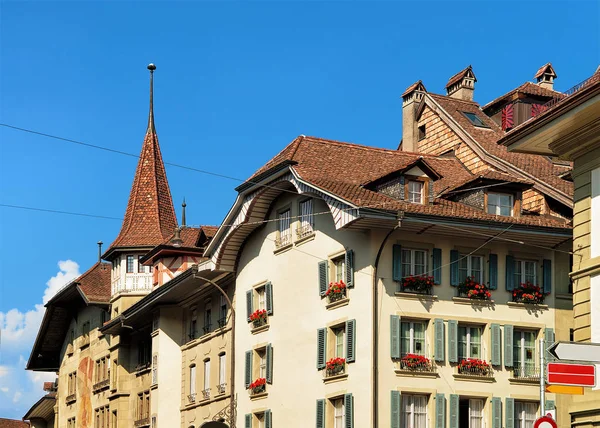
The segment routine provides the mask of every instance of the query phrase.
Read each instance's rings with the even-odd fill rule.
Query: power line
[[[34,211],[54,213],[61,214],[78,216],[98,218],[104,219],[117,220],[122,220],[122,218],[107,216],[97,215],[84,213],[80,213],[67,211],[47,209],[42,208],[21,206],[20,205],[2,204],[0,202],[0,207],[4,207],[11,208],[29,210]]]

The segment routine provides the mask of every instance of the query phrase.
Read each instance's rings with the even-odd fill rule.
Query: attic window
[[[424,125],[422,125],[418,127],[418,140],[422,140],[422,139],[426,138],[426,126]]]
[[[487,213],[504,216],[511,216],[513,212],[513,195],[501,193],[489,192],[487,195]]]
[[[422,204],[422,197],[424,184],[422,181],[410,180],[408,182],[408,202]]]
[[[470,121],[474,126],[488,128],[490,127],[484,123],[475,113],[467,112],[462,112]]]

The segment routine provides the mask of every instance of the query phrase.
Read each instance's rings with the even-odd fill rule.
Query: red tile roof
[[[410,93],[416,89],[420,87],[421,87],[421,90],[426,92],[426,89],[424,85],[421,80],[419,80],[411,85],[402,93],[401,97],[403,97]]]
[[[10,419],[0,418],[0,428],[28,428],[30,427],[29,423],[18,420],[14,420]]]
[[[458,82],[464,77],[468,75],[469,73],[473,75],[473,79],[474,78],[476,82],[477,80],[473,72],[472,67],[470,64],[469,66],[457,73],[451,77],[450,78],[446,85],[446,89]]]
[[[111,293],[111,264],[98,262],[73,282],[79,286],[79,287],[89,301],[100,303],[107,303],[110,301]]]
[[[213,238],[219,228],[216,226],[202,226],[198,227],[185,227],[180,230],[180,238],[183,240],[182,247],[194,247],[198,245],[198,241],[202,233],[207,239]],[[170,245],[170,241],[174,238],[174,233],[164,240],[163,245]]]
[[[555,79],[557,76],[553,68],[551,63],[549,62],[539,68],[534,77],[535,78],[541,77],[546,71],[548,68],[548,71]]]
[[[549,100],[553,98],[560,98],[564,96],[561,92],[545,88],[531,82],[526,82],[514,89],[489,102],[481,108],[483,110],[487,110],[503,101],[512,101],[514,95],[519,94],[541,97]]]

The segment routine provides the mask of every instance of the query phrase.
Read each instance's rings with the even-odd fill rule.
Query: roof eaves
[[[289,160],[284,160],[265,171],[252,178],[252,180],[248,180],[235,188],[234,190],[240,193],[256,185],[260,185],[260,182],[264,180],[270,176],[275,174],[285,169],[290,166],[297,165],[298,163],[297,161]]]

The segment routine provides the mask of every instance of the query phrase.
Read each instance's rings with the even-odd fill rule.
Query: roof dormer
[[[450,78],[446,86],[447,95],[453,98],[470,101],[473,101],[474,85],[477,80],[472,69],[472,65],[470,65]]]
[[[557,76],[553,68],[551,63],[548,63],[543,66],[539,68],[534,77],[538,85],[543,88],[553,90],[553,86],[554,80]]]

